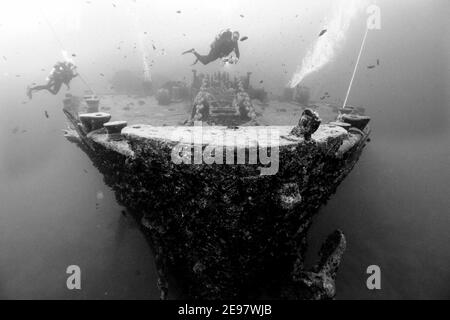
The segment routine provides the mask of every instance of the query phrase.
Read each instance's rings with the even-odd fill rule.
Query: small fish
[[[261,79],[259,83],[261,84],[265,81],[262,80]]]
[[[116,8],[116,6],[113,2],[112,5],[112,6]]]
[[[49,118],[49,115],[47,111],[45,110],[44,112],[47,119]]]
[[[372,69],[375,68],[375,65],[371,65],[367,66],[368,69]]]
[[[246,40],[249,38],[246,36],[242,37],[240,40],[241,42]]]
[[[3,58],[6,62],[7,60],[6,56],[3,56]]]
[[[239,15],[241,16],[239,17],[244,18],[244,15],[242,14]]]
[[[19,131],[19,127],[15,127],[14,129],[13,127],[12,133],[15,134]]]
[[[327,31],[327,29],[323,29],[319,34],[319,38],[320,37],[326,33]]]
[[[76,57],[77,55],[76,54],[72,54],[72,57]]]
[[[179,11],[176,11],[176,13],[181,14],[181,10],[177,10]]]
[[[381,65],[380,64],[380,60],[378,58],[377,60],[377,66]]]
[[[152,44],[153,50],[156,50],[156,48],[154,44]]]
[[[100,76],[104,77],[105,75],[102,73],[100,73]]]

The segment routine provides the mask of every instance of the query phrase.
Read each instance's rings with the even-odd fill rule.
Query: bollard
[[[85,99],[86,103],[88,107],[87,111],[89,112],[87,113],[94,113],[99,111],[99,104],[100,100],[97,98],[92,98],[88,99]]]
[[[92,94],[88,94],[83,97],[87,105],[87,111],[88,113],[92,113],[99,112],[99,104],[100,100],[97,95]]]
[[[111,115],[107,113],[97,112],[99,113],[92,113],[80,114],[79,117],[80,120],[87,133],[96,130],[103,128],[103,125],[108,122],[111,118]]]
[[[106,129],[108,133],[108,137],[112,140],[121,140],[122,138],[121,133],[122,129],[126,127],[127,125],[127,121],[115,121],[111,122],[103,123],[103,127],[106,128]]]
[[[345,114],[340,117],[340,121],[350,124],[351,126],[356,128],[360,130],[364,130],[366,126],[367,126],[370,120],[370,118],[371,117],[352,114]]]
[[[321,120],[318,113],[310,109],[305,109],[303,112],[301,117],[297,125],[292,130],[290,134],[299,137],[303,137],[305,141],[310,141],[312,135],[319,127],[321,123]]]

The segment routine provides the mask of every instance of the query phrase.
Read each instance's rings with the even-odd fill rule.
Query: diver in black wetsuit
[[[240,57],[238,42],[240,36],[238,31],[233,32],[228,29],[219,34],[211,45],[210,51],[208,55],[201,55],[197,53],[195,49],[193,49],[183,52],[183,54],[192,53],[196,56],[196,61],[192,64],[195,65],[199,60],[202,64],[206,65],[220,58],[226,58],[234,51],[237,59],[235,61],[229,60],[227,61],[230,62],[237,63],[237,61]]]
[[[76,66],[70,62],[58,62],[53,68],[48,78],[47,84],[27,88],[27,94],[30,99],[32,99],[32,92],[35,91],[46,90],[55,95],[59,92],[63,84],[65,84],[69,90],[70,88],[70,81],[78,75],[76,72]]]

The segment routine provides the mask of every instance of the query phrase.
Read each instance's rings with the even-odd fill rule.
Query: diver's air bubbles
[[[363,2],[355,0],[341,0],[333,11],[331,20],[330,21],[326,28],[321,31],[316,41],[311,48],[309,48],[301,63],[292,77],[289,86],[292,88],[296,87],[303,79],[312,73],[318,71],[331,61],[334,59],[337,51],[346,37],[350,25],[358,10]]]
[[[62,58],[63,56],[64,61],[69,62],[74,64],[74,60],[72,56],[70,55],[69,54],[66,50],[61,50]]]

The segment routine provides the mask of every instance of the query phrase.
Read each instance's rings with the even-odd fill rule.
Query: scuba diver
[[[224,62],[232,63],[237,63],[240,57],[238,42],[240,35],[237,31],[232,32],[230,29],[226,29],[216,36],[215,41],[211,44],[211,48],[208,55],[201,55],[197,53],[195,49],[188,50],[182,53],[183,54],[191,53],[195,55],[196,59],[192,65],[195,65],[199,60],[202,64],[206,65],[220,58],[222,58]],[[234,50],[236,58],[228,57]]]
[[[27,87],[27,96],[32,100],[32,92],[35,91],[46,90],[55,95],[59,92],[64,83],[69,90],[70,88],[70,81],[78,75],[76,71],[76,67],[73,63],[69,62],[58,62],[53,68],[50,74],[47,79],[47,84],[43,85],[39,85],[32,87]]]

